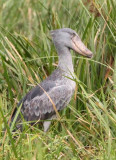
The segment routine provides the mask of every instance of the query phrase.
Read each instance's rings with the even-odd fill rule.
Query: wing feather
[[[39,95],[34,98],[30,101],[27,101],[27,100],[24,102],[21,110],[24,116],[24,118],[27,117],[29,117],[30,122],[32,120],[41,119],[46,119],[45,115],[48,114],[46,115],[53,113],[55,113],[53,106],[53,105],[50,100],[50,98],[51,98],[56,107],[56,108],[58,111],[64,108],[70,100],[71,96],[72,96],[72,92],[71,88],[65,85],[60,85],[62,86],[58,86],[54,87],[46,93],[45,91],[42,95]],[[49,98],[48,96],[49,94]],[[34,118],[35,116],[35,119]]]

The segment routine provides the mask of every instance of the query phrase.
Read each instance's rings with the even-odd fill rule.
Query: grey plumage
[[[21,108],[21,112],[23,116],[26,121],[27,121],[50,120],[55,118],[56,117],[56,113],[54,109],[53,105],[50,100],[50,97],[56,107],[57,111],[59,111],[66,107],[70,100],[73,94],[75,89],[75,85],[76,85],[74,80],[72,80],[74,75],[73,74],[74,71],[72,62],[72,58],[70,53],[70,49],[72,49],[77,52],[85,56],[90,57],[92,56],[92,52],[87,49],[81,41],[79,37],[76,32],[71,29],[67,28],[62,28],[64,29],[60,29],[52,31],[51,30],[51,35],[58,54],[59,58],[58,68],[45,80],[35,87],[29,92],[27,94],[19,103],[18,106],[22,105]],[[45,121],[43,125],[44,127],[44,131],[47,131],[49,127],[51,122],[49,121]],[[21,125],[16,124],[16,128],[21,128]],[[16,111],[15,111],[12,118],[12,121],[16,113]],[[21,118],[19,114],[17,121]],[[80,43],[80,46],[77,44]]]

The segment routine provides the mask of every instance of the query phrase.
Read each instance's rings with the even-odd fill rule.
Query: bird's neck
[[[74,70],[73,68],[72,57],[69,49],[65,47],[64,48],[58,49],[57,50],[59,56],[59,60],[58,67],[66,73],[67,76],[67,72],[69,74],[73,74]]]

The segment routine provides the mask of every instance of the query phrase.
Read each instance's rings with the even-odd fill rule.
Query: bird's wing
[[[46,92],[45,90],[44,93],[40,95],[35,95],[37,96],[30,100],[25,100],[22,106],[21,111],[23,114],[24,118],[30,121],[36,120],[39,119],[46,119],[48,118],[44,116],[46,116],[51,115],[49,114],[55,113],[54,106],[53,108],[53,103],[58,111],[64,108],[70,100],[70,99],[72,95],[72,91],[70,87],[71,86],[61,85],[60,86],[56,86],[52,88]],[[52,103],[51,101],[52,99]]]

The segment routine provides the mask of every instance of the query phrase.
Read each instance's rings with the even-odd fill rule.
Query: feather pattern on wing
[[[38,119],[46,119],[50,117],[45,117],[46,115],[49,116],[48,114],[50,114],[51,117],[51,113],[55,113],[53,106],[53,105],[50,100],[49,98],[49,97],[52,99],[52,100],[55,105],[57,110],[59,111],[65,107],[70,100],[72,93],[71,89],[65,85],[63,85],[54,87],[46,94],[46,92],[44,92],[41,96],[37,96],[30,101],[26,100],[23,105],[21,110],[24,116],[24,117],[28,117],[28,120],[31,121],[35,120],[35,116]],[[48,94],[49,96],[48,98]]]

